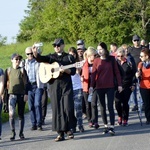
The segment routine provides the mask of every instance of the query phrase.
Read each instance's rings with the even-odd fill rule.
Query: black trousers
[[[140,88],[141,97],[142,97],[144,104],[145,110],[145,114],[146,120],[150,122],[150,89],[146,89]]]
[[[126,87],[126,89],[125,87],[121,93],[120,94],[117,90],[115,93],[115,106],[117,111],[118,117],[120,117],[124,120],[128,121],[129,113],[129,106],[128,101],[129,103],[130,96],[132,92],[130,87]]]

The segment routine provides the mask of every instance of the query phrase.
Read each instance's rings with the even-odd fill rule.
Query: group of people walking
[[[54,77],[55,67],[51,69],[52,77],[49,81],[49,91],[52,109],[52,130],[57,132],[59,134],[55,139],[56,142],[65,140],[65,136],[66,134],[68,139],[73,139],[76,131],[76,126],[78,126],[79,132],[84,132],[83,119],[83,114],[85,114],[90,127],[99,128],[98,119],[98,103],[99,101],[101,115],[104,126],[103,134],[110,133],[111,135],[115,135],[115,124],[114,101],[118,117],[118,125],[128,126],[129,116],[129,100],[132,92],[134,93],[134,97],[136,100],[136,88],[140,83],[140,91],[143,101],[146,120],[146,124],[150,124],[150,101],[149,97],[150,89],[150,50],[145,46],[139,46],[140,38],[137,34],[132,37],[133,47],[129,47],[125,44],[118,48],[116,43],[111,43],[111,51],[108,50],[106,43],[102,42],[98,43],[97,50],[93,47],[89,47],[86,49],[83,40],[77,40],[77,48],[71,46],[66,53],[64,50],[65,44],[62,38],[55,39],[53,45],[55,53],[43,56],[39,52],[37,46],[28,47],[25,51],[27,58],[24,67],[19,67],[22,57],[18,54],[13,54],[11,58],[12,63],[12,67],[7,69],[4,76],[3,70],[0,70],[0,96],[2,96],[4,90],[7,86],[9,97],[9,118],[12,134],[9,140],[14,140],[16,135],[15,130],[15,123],[14,116],[16,103],[18,103],[18,110],[20,129],[19,135],[20,139],[24,139],[24,135],[23,131],[24,125],[24,112],[25,102],[28,100],[31,122],[31,130],[42,130],[42,126],[45,117],[42,117],[42,98],[44,91],[44,84],[40,81],[39,74],[39,67],[41,62],[51,64],[56,62],[60,64],[59,71],[59,76],[56,78]],[[108,123],[106,109],[106,105],[108,108],[110,123]],[[135,101],[135,107],[138,107],[138,103]],[[72,67],[63,67],[72,64]]]

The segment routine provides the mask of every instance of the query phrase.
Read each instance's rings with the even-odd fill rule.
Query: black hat
[[[53,44],[51,45],[56,45],[54,44],[59,45],[60,45],[64,44],[64,40],[61,38],[57,38],[59,39],[55,39]]]
[[[138,40],[140,40],[140,37],[138,35],[134,35],[132,38],[133,41]]]
[[[22,56],[16,53],[15,53],[11,55],[11,59],[18,58],[22,59]]]
[[[78,45],[77,48],[77,50],[85,50],[85,49],[84,45]]]
[[[75,43],[78,45],[84,45],[84,41],[83,40],[79,40]]]

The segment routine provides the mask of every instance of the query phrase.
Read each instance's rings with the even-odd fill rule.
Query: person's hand
[[[118,90],[120,94],[123,90],[122,86],[118,86]]]
[[[32,47],[32,51],[35,58],[36,57],[38,53],[38,48],[33,45]]]
[[[24,102],[27,102],[28,100],[28,95],[24,95]]]
[[[135,87],[136,86],[132,86],[130,87],[132,92],[133,90],[134,92]]]
[[[136,78],[139,78],[141,75],[141,71],[137,71],[135,74]]]
[[[60,73],[64,73],[66,71],[63,69],[63,65],[61,65],[59,69]]]

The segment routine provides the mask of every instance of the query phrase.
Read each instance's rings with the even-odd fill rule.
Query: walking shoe
[[[94,124],[91,122],[89,124],[90,129],[91,128],[92,128]]]
[[[79,128],[79,132],[84,132],[84,129],[82,124],[81,126],[77,127]]]
[[[74,135],[72,131],[67,131],[68,140],[69,139],[73,139],[74,137]]]
[[[31,130],[37,130],[37,126],[33,126],[32,125]]]
[[[136,104],[132,109],[132,111],[137,111],[138,110],[138,106]]]
[[[128,121],[127,120],[123,120],[123,126],[128,126]]]
[[[16,131],[12,131],[10,139],[11,141],[15,140],[16,133],[14,132]]]
[[[109,128],[109,132],[111,135],[115,135],[115,133],[114,128]]]
[[[107,127],[105,127],[102,133],[103,134],[105,134],[109,132],[109,128]]]
[[[23,133],[22,133],[19,134],[20,140],[26,139],[25,138]]]
[[[118,125],[122,125],[122,117],[118,117]]]
[[[95,129],[98,129],[99,128],[99,124],[97,123],[95,123],[94,126]]]
[[[38,125],[37,130],[42,131],[43,130],[42,126],[39,126]]]
[[[61,136],[59,134],[55,140],[55,142],[61,141],[65,140],[64,136]]]

